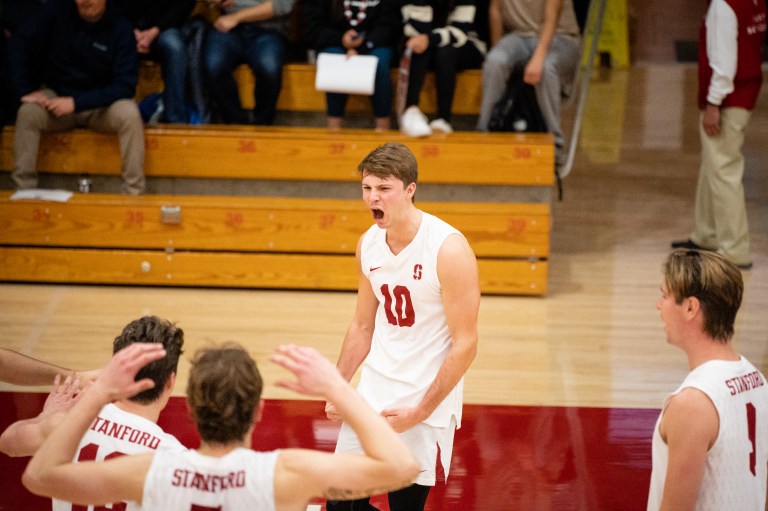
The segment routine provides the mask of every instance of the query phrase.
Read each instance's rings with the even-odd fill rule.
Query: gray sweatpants
[[[578,66],[580,49],[578,44],[571,38],[555,35],[545,62],[541,82],[535,86],[539,107],[550,131],[554,135],[556,147],[556,162],[561,166],[565,161],[566,155],[560,121],[560,114],[563,89],[571,84]],[[483,67],[483,93],[477,129],[481,131],[487,131],[494,105],[500,100],[506,90],[507,82],[512,71],[518,65],[523,65],[529,61],[538,43],[538,37],[526,37],[508,32],[487,54]]]

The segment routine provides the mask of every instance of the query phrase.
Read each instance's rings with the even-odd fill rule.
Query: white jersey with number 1
[[[719,417],[719,429],[716,441],[709,450],[696,507],[697,510],[765,510],[768,463],[768,387],[762,374],[744,357],[737,361],[712,360],[703,364],[693,370],[671,397],[688,387],[697,389],[707,395],[715,406]],[[668,447],[658,431],[663,411],[654,429],[652,444],[652,475],[647,510],[654,511],[661,507],[668,461]]]

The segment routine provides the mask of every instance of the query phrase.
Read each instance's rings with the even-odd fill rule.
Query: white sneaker
[[[449,122],[442,118],[438,118],[430,122],[429,125],[433,132],[443,133],[448,134],[453,133],[453,129]]]
[[[427,117],[419,110],[417,106],[410,106],[403,114],[400,120],[400,130],[405,134],[412,137],[424,137],[432,134],[432,130],[427,121]]]

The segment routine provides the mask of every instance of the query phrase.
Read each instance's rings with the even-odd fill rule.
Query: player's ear
[[[163,390],[167,390],[172,391],[175,385],[176,373],[174,372],[169,375],[169,377],[167,381],[166,380],[165,389]]]
[[[686,303],[685,308],[686,311],[689,315],[694,316],[698,313],[701,308],[701,304],[697,297],[691,296],[686,299]]]

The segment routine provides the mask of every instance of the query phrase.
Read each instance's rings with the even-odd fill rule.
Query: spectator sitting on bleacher
[[[207,86],[223,122],[227,124],[246,124],[250,120],[241,105],[233,72],[238,65],[244,62],[250,67],[256,79],[255,100],[252,123],[258,125],[270,125],[274,122],[277,102],[282,86],[282,72],[287,46],[288,17],[296,0],[211,0],[222,9],[222,14],[214,23],[214,29],[207,35],[203,55]]]
[[[428,0],[404,0],[402,11],[404,26],[403,31],[406,38],[405,47],[412,51],[407,94],[404,106],[405,110],[400,120],[400,128],[403,133],[415,137],[426,136],[434,132],[452,133],[453,129],[450,123],[452,113],[451,108],[455,90],[457,72],[464,69],[481,67],[487,49],[486,43],[480,39],[475,28],[475,19],[477,11],[477,0],[454,0],[450,1]],[[420,94],[428,68],[434,68],[437,97],[437,118],[428,124],[427,118],[418,108]]]
[[[188,123],[188,118],[185,97],[186,81],[188,66],[186,45],[181,28],[196,5],[196,0],[118,0],[118,4],[127,18],[131,21],[136,41],[136,47],[139,57],[160,62],[164,87],[162,95],[163,107],[162,121],[170,123]]]
[[[395,44],[400,31],[401,19],[398,10],[400,2],[393,0],[307,0],[304,5],[306,37],[310,45],[318,52],[353,55],[360,54],[377,56],[378,61],[374,83],[374,92],[371,98],[375,120],[375,130],[387,130],[390,126],[393,94],[390,67]],[[330,130],[337,130],[341,128],[348,95],[336,93],[327,93],[327,125]]]
[[[11,38],[9,44],[10,73],[21,103],[17,116],[14,144],[15,161],[12,176],[18,189],[35,188],[38,183],[36,165],[41,133],[70,130],[76,127],[87,127],[97,131],[118,133],[122,165],[123,192],[137,195],[144,191],[144,127],[137,105],[133,99],[138,77],[135,39],[129,21],[121,16],[108,0],[49,0],[44,9],[28,20]],[[37,65],[41,66],[42,80],[35,79]]]
[[[7,55],[7,41],[23,22],[44,6],[46,0],[1,0],[0,5],[0,126],[3,126],[13,120],[19,105],[11,83]]]
[[[532,2],[528,0],[491,0],[489,8],[489,30],[492,47],[486,57],[483,67],[483,93],[477,129],[481,131],[487,131],[494,107],[504,94],[508,79],[515,67],[525,65],[524,82],[534,86],[539,106],[549,131],[554,134],[556,150],[556,164],[559,169],[565,162],[566,154],[560,122],[561,102],[563,91],[572,81],[579,61],[580,43],[580,32],[573,6],[573,0],[544,0]]]

